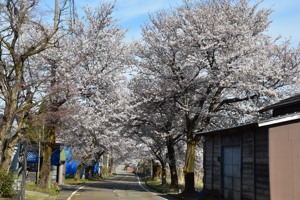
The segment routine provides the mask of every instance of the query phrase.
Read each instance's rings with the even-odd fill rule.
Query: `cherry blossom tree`
[[[14,146],[24,137],[24,131],[26,126],[25,122],[29,115],[29,111],[36,105],[33,101],[37,90],[33,85],[27,85],[26,78],[26,66],[28,59],[35,55],[39,54],[47,49],[54,47],[58,39],[56,36],[60,28],[61,20],[61,15],[64,10],[65,2],[63,3],[61,8],[57,8],[56,12],[50,15],[45,15],[40,8],[38,1],[24,0],[6,0],[0,2],[0,10],[1,20],[0,27],[1,31],[0,40],[0,89],[1,103],[4,107],[2,111],[3,113],[3,121],[0,130],[0,168],[8,171]],[[17,120],[17,129],[15,133],[11,133],[13,121]],[[53,17],[55,14],[55,21],[50,24],[46,17]]]
[[[196,1],[184,1],[182,6],[174,8],[170,12],[160,11],[150,17],[150,23],[144,25],[142,31],[142,40],[137,47],[136,53],[138,70],[148,76],[153,85],[160,87],[155,90],[157,97],[161,102],[174,101],[179,111],[173,114],[180,117],[181,126],[183,127],[187,146],[184,171],[185,175],[185,192],[194,192],[194,168],[196,147],[198,142],[195,137],[195,133],[249,121],[257,117],[257,110],[272,99],[276,99],[292,88],[295,83],[295,75],[298,71],[299,59],[299,49],[291,47],[288,41],[281,42],[269,36],[266,31],[270,23],[269,18],[271,10],[259,8],[259,3],[251,5],[247,0]]]
[[[72,97],[79,94],[75,85],[73,84],[71,79],[72,71],[70,66],[65,64],[65,55],[68,48],[68,38],[69,36],[67,32],[62,32],[57,35],[60,37],[59,44],[56,44],[56,48],[49,49],[29,59],[29,64],[31,68],[36,68],[36,71],[31,70],[31,76],[26,79],[32,81],[38,80],[37,81],[36,89],[37,87],[40,95],[37,100],[41,102],[38,109],[34,112],[31,113],[32,117],[39,118],[40,123],[36,125],[40,127],[40,132],[43,136],[42,146],[43,145],[42,152],[43,160],[40,173],[39,182],[40,187],[45,188],[50,188],[50,179],[51,155],[53,151],[53,146],[56,142],[56,133],[59,126],[60,120],[64,115],[71,114],[66,108],[61,107]],[[34,71],[35,77],[31,77]]]
[[[136,141],[139,145],[144,146],[145,146],[146,151],[145,152],[147,155],[149,160],[150,159],[150,155],[152,155],[152,160],[158,160],[161,166],[161,177],[162,185],[165,185],[167,183],[166,180],[167,154],[165,142],[162,138],[161,136],[155,129],[154,126],[150,126],[151,122],[147,122],[146,119],[141,120],[137,120],[137,118],[134,119],[129,121],[126,127],[126,132],[123,136],[129,137]],[[153,175],[152,179],[154,180],[157,178],[158,172],[155,171],[159,168],[153,166]],[[156,165],[153,163],[156,161],[152,161],[152,165]]]
[[[173,100],[164,101],[164,94],[160,88],[163,87],[168,87],[162,82],[157,82],[152,80],[148,73],[145,71],[133,77],[129,86],[135,98],[132,103],[134,105],[133,113],[130,118],[129,122],[130,126],[134,128],[132,132],[139,141],[149,146],[154,155],[160,162],[162,166],[163,172],[166,165],[163,161],[165,156],[169,165],[171,174],[171,181],[170,188],[174,189],[178,189],[177,165],[175,147],[178,141],[182,139],[183,133],[182,135],[183,130],[180,121],[176,113],[178,109]],[[161,154],[165,152],[166,155]],[[159,153],[158,156],[155,152]]]
[[[59,128],[59,138],[72,147],[72,151],[78,160],[89,165],[91,170],[102,154],[105,152],[109,153],[113,149],[120,145],[119,133],[120,127],[126,116],[123,114],[126,107],[126,92],[122,88],[126,81],[123,75],[128,64],[128,60],[132,57],[129,53],[128,48],[123,42],[125,31],[117,25],[117,20],[112,19],[112,13],[115,5],[107,2],[95,8],[85,7],[83,18],[77,18],[74,27],[72,35],[68,41],[68,46],[65,58],[61,66],[67,66],[72,69],[69,80],[76,89],[78,94],[73,96],[61,107],[70,110],[74,110],[73,114],[63,117],[63,126]]]
[[[40,176],[40,186],[44,188],[50,187],[50,159],[53,145],[56,141],[57,133],[68,125],[64,123],[66,118],[70,119],[74,116],[73,122],[78,122],[70,124],[76,128],[63,132],[67,134],[63,138],[77,138],[76,144],[83,138],[85,145],[80,144],[86,156],[81,159],[85,162],[89,156],[91,162],[95,162],[94,157],[100,157],[106,147],[98,141],[104,141],[109,142],[105,138],[108,132],[110,124],[118,120],[118,115],[121,111],[119,98],[122,93],[117,91],[124,80],[120,73],[124,72],[126,60],[131,57],[127,53],[127,49],[123,43],[124,32],[121,27],[116,25],[117,21],[111,17],[115,4],[105,3],[96,8],[85,8],[85,13],[82,18],[77,17],[74,24],[70,27],[66,27],[55,36],[56,39],[55,48],[49,49],[36,55],[31,57],[28,61],[28,69],[25,80],[30,84],[32,88],[37,88],[39,93],[38,101],[42,102],[32,115],[37,116],[41,119],[40,127],[44,126],[43,133],[45,142],[43,144],[43,161]],[[80,131],[77,135],[75,131]],[[75,134],[76,137],[71,137]]]

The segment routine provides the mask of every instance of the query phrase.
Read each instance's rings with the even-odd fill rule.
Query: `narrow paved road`
[[[162,195],[151,192],[140,182],[137,176],[132,173],[122,172],[117,169],[117,175],[110,179],[108,179],[102,182],[98,182],[90,183],[86,185],[71,196],[68,200],[161,200],[170,199],[170,198]]]

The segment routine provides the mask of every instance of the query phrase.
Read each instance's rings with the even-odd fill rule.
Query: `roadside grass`
[[[184,185],[180,184],[179,185],[179,190],[177,191],[173,191],[175,190],[170,189],[170,180],[167,179],[167,183],[163,185],[162,184],[160,180],[156,181],[151,180],[147,179],[145,179],[145,182],[147,186],[151,188],[160,193],[169,194],[177,194],[177,193],[182,191],[184,187]]]
[[[88,180],[84,179],[82,179],[78,180],[73,178],[66,178],[64,181],[65,184],[72,185],[76,185],[83,184],[88,182]]]
[[[169,185],[170,184],[161,185],[161,181],[155,181],[149,180],[145,180],[146,185],[151,188],[160,193],[168,194],[170,192]]]
[[[65,184],[72,185],[76,185],[83,184],[93,181],[101,181],[107,178],[114,177],[112,176],[108,177],[104,177],[104,178],[97,176],[92,177],[94,178],[88,179],[82,179],[78,180],[71,177],[65,178],[64,183]]]
[[[51,195],[56,195],[56,191],[54,187],[54,186],[51,185],[51,187],[52,188],[48,189],[41,188],[33,182],[31,181],[26,181],[25,188],[25,190],[33,191],[37,192],[44,193]]]
[[[26,194],[25,196],[25,200],[56,200],[57,199],[56,196],[51,196],[47,197],[36,195],[30,195]]]
[[[56,200],[57,194],[55,189],[52,185],[50,189],[45,189],[41,188],[33,182],[31,181],[26,181],[25,188],[25,190],[30,191],[38,192],[42,194],[41,195],[37,194],[26,194],[25,192],[25,200]]]

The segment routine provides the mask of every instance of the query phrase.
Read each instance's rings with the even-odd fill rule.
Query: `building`
[[[265,200],[269,199],[274,200],[291,200],[300,199],[300,106],[300,95],[281,101],[278,103],[265,108],[261,112],[272,110],[273,114],[272,118],[254,123],[211,132],[199,133],[197,137],[204,137],[204,189],[206,193],[210,193],[225,199],[236,200]]]

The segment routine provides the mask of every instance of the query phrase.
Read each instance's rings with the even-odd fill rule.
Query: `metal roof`
[[[259,127],[268,126],[281,123],[297,120],[299,120],[300,118],[300,113],[292,113],[294,114],[290,114],[281,116],[268,119],[263,121],[259,121],[258,124]]]
[[[276,103],[266,107],[258,111],[261,113],[269,110],[278,108],[290,105],[292,105],[300,103],[300,94],[293,96],[289,98],[284,99]]]
[[[300,119],[300,114],[299,112],[297,113],[289,114],[282,116],[275,117],[265,120],[255,122],[232,127],[228,128],[221,129],[210,131],[204,132],[200,132],[196,134],[196,136],[197,138],[203,136],[211,134],[214,134],[222,132],[227,132],[232,130],[241,129],[239,130],[244,129],[255,128],[273,126],[279,124],[285,123],[293,121],[299,121]]]
[[[300,119],[300,113],[298,112],[294,112],[296,113],[291,113],[284,115],[270,118],[270,119],[255,122],[247,124],[242,124],[237,126],[221,129],[210,131],[204,132],[200,132],[196,134],[196,137],[200,137],[204,135],[212,134],[221,132],[225,132],[236,129],[245,129],[255,127],[261,127],[272,126],[272,125],[284,123],[297,120],[298,122]],[[300,104],[300,94],[288,98],[280,101],[279,102],[266,107],[265,108],[260,110],[261,113],[266,111],[269,110],[291,105]]]

